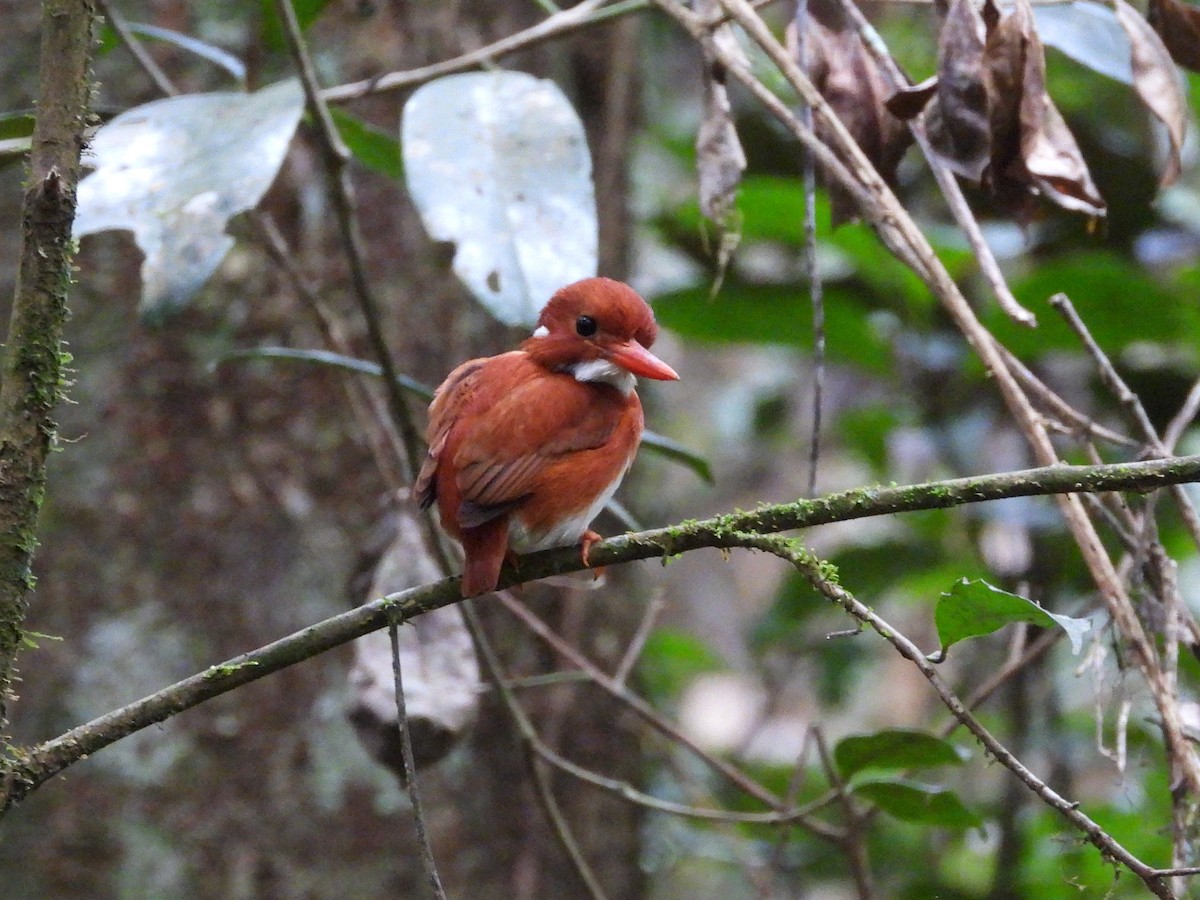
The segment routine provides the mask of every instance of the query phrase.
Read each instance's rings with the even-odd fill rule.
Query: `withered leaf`
[[[1124,0],[1115,0],[1115,12],[1118,21],[1129,37],[1131,46],[1134,86],[1146,107],[1165,125],[1171,143],[1168,158],[1159,185],[1165,187],[1177,180],[1181,170],[1180,157],[1188,113],[1188,108],[1177,71],[1166,46],[1152,27]]]
[[[936,103],[931,111],[928,123],[930,139],[935,149],[952,171],[973,181],[980,181],[992,155],[991,127],[989,121],[989,97],[984,81],[984,67],[987,32],[983,17],[971,0],[952,0],[939,36]]]
[[[983,181],[998,205],[1024,221],[1032,216],[1037,204],[1029,186],[1028,174],[1022,161],[1020,110],[1025,73],[1027,43],[1020,19],[1012,14],[1003,18],[992,15],[989,19],[984,65],[984,79],[988,96],[988,120],[991,131],[992,155]]]
[[[1150,0],[1148,7],[1148,22],[1162,39],[1170,55],[1178,64],[1191,70],[1200,72],[1200,9],[1182,0]]]
[[[884,102],[888,111],[898,118],[905,120],[912,119],[921,112],[936,93],[938,81],[937,76],[933,76],[917,84],[899,89]]]
[[[1096,216],[1106,215],[1106,205],[1094,184],[1078,146],[1065,121],[1044,90],[1039,95],[1027,90],[1022,97],[1021,108],[1022,136],[1021,144],[1024,165],[1034,185],[1050,199],[1062,207]]]
[[[1102,216],[1105,209],[1076,142],[1047,93],[1044,54],[1028,0],[1016,0],[1011,10],[1003,14],[991,0],[978,7],[970,0],[952,0],[939,38],[938,89],[926,117],[932,145],[951,170],[986,187],[997,203],[1022,219],[1031,215],[1035,196],[1040,194],[1065,208]]]
[[[399,647],[409,728],[416,765],[419,769],[437,762],[472,729],[479,705],[481,679],[473,645],[459,606],[447,606],[419,616],[398,629]],[[354,663],[349,675],[348,716],[368,753],[402,780],[407,776],[401,751],[394,684],[390,635],[380,630],[354,641]],[[369,546],[364,549],[347,592],[355,604],[439,578],[442,571],[427,552],[415,508],[394,500],[381,517]]]
[[[796,18],[788,31],[789,47],[793,55],[805,68],[816,87],[882,177],[891,185],[895,184],[898,166],[913,138],[906,125],[887,109],[886,101],[893,93],[889,80],[872,57],[852,23],[846,21],[836,0],[810,0],[806,16]],[[857,208],[848,196],[832,190],[834,224],[856,217]],[[819,137],[826,139],[828,125],[815,115],[815,129]]]
[[[703,113],[696,141],[699,202],[702,213],[721,227],[727,222],[735,206],[737,192],[747,161],[735,127],[731,105],[724,79],[723,68],[709,48],[704,48],[705,67]],[[714,30],[713,40],[742,60],[747,60],[730,25],[723,25]],[[696,13],[707,16],[718,12],[720,7],[716,0],[697,0]]]
[[[1094,184],[1081,152],[1067,125],[1046,91],[1044,51],[1036,32],[1029,0],[1017,0],[1011,17],[1019,27],[1025,42],[1025,59],[1019,116],[1020,121],[1022,162],[1033,184],[1050,199],[1062,207],[1098,216],[1105,215],[1106,206]]]

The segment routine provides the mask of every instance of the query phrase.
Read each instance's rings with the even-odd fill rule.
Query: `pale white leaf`
[[[583,127],[574,109],[555,84],[517,71],[458,74],[423,85],[405,105],[401,130],[404,171],[411,196],[432,239],[454,244],[453,270],[495,318],[508,324],[532,324],[545,303],[560,286],[597,274],[598,227],[590,158]]]
[[[277,175],[305,104],[299,83],[291,79],[251,94],[224,92],[186,95],[152,102],[124,112],[97,131],[84,162],[96,169],[79,184],[76,237],[111,229],[131,230],[142,253],[143,312],[158,315],[185,304],[211,277],[234,243],[224,230],[230,218],[256,205]]]

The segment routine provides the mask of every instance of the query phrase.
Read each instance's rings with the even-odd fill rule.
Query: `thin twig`
[[[1077,336],[1096,366],[1104,385],[1114,394],[1127,417],[1141,433],[1152,452],[1165,457],[1171,452],[1160,438],[1157,430],[1136,393],[1125,382],[1108,356],[1099,345],[1067,296],[1059,292],[1050,299],[1051,305],[1060,312],[1069,327]],[[1153,516],[1154,499],[1150,497],[1140,517],[1140,525],[1130,513],[1134,531],[1141,536],[1135,551],[1141,559],[1165,560],[1165,553],[1154,551],[1162,546],[1147,533],[1156,527]],[[1196,547],[1200,550],[1200,517],[1187,490],[1180,486],[1173,486],[1170,491],[1184,525]],[[1194,642],[1200,641],[1200,629],[1191,613],[1182,609],[1182,600],[1175,592],[1164,592],[1162,599],[1170,614],[1186,624]],[[1169,572],[1162,571],[1159,576],[1159,582],[1174,582]],[[1169,667],[1164,670],[1166,679],[1175,678],[1175,669]],[[1170,567],[1164,564],[1157,567],[1161,570]],[[1187,765],[1186,760],[1180,760],[1180,765]],[[1168,635],[1168,640],[1174,639],[1175,635]]]
[[[602,775],[572,762],[561,755],[542,740],[531,722],[513,698],[513,704],[509,708],[523,738],[536,753],[554,767],[580,780],[610,792],[633,804],[655,811],[691,818],[737,824],[793,824],[812,825],[811,814],[826,805],[824,801],[799,807],[789,804],[767,803],[778,808],[765,812],[738,812],[694,806],[663,800],[641,791],[624,781]],[[537,617],[505,590],[496,595],[514,612],[559,653],[583,662],[591,681],[603,687],[604,676],[572,647],[564,642]],[[821,827],[811,829],[819,836],[836,841],[841,840],[841,831],[821,823]],[[489,645],[483,656],[497,658]],[[524,609],[529,618],[519,613],[518,609]],[[668,732],[669,737],[679,741],[675,734]]]
[[[326,172],[343,248],[349,267],[353,292],[365,322],[372,350],[384,371],[384,386],[392,415],[401,437],[409,481],[415,477],[420,465],[422,442],[398,383],[397,372],[384,336],[378,306],[369,283],[361,234],[354,207],[353,192],[348,165],[350,156],[332,119],[328,106],[319,89],[314,68],[291,0],[275,0],[275,8],[284,26],[284,33],[304,89],[307,107],[313,122]]]
[[[389,73],[325,89],[321,95],[327,102],[340,103],[379,93],[410,89],[446,75],[491,66],[501,58],[619,17],[646,10],[651,4],[650,0],[585,0],[577,5],[555,13],[538,24],[456,57],[414,69]],[[728,22],[731,16],[724,13],[707,21],[711,27]],[[771,5],[779,0],[754,0],[752,5],[755,9]],[[1045,2],[1069,2],[1069,0],[1045,0]]]
[[[326,347],[344,356],[351,356],[351,348],[340,322],[328,308],[294,261],[292,253],[274,220],[269,214],[255,210],[250,213],[249,220],[258,240],[274,263],[280,268],[293,290],[316,324]],[[401,488],[406,481],[401,462],[405,457],[400,438],[384,408],[379,394],[369,388],[364,377],[338,379],[346,395],[353,415],[365,435],[382,478],[393,493]]]
[[[405,775],[405,784],[412,809],[422,864],[431,890],[438,900],[445,900],[446,896],[438,872],[428,835],[421,805],[416,768],[406,707],[399,650],[398,624],[393,620],[389,625],[394,685],[394,690]]]
[[[594,15],[608,0],[585,0],[577,5],[554,14],[536,25],[475,50],[450,59],[415,69],[387,74],[326,89],[320,95],[325,102],[342,102],[377,93],[412,88],[448,74],[474,69],[508,55],[595,24]],[[643,3],[623,5],[621,12],[626,13],[643,8]]]
[[[813,333],[813,361],[812,412],[807,489],[807,496],[816,496],[819,459],[820,455],[826,352],[825,314],[822,279],[817,264],[816,227],[816,167],[812,154],[802,146],[802,175],[804,195],[804,228],[803,259],[805,273],[809,286]],[[798,0],[793,20],[796,39],[797,62],[802,69],[807,70],[806,42],[801,36],[806,33],[808,14],[808,0]],[[801,100],[800,120],[805,127],[813,129],[812,108]]]
[[[852,874],[859,900],[870,900],[872,895],[870,870],[864,832],[864,817],[859,813],[849,795],[846,784],[830,754],[822,732],[818,729],[814,734],[819,760],[835,796],[847,819],[846,837],[842,845],[849,860]]]
[[[1200,378],[1192,386],[1185,400],[1176,414],[1165,429],[1162,442],[1168,453],[1173,453],[1184,432],[1200,412]]]
[[[1119,446],[1139,450],[1143,447],[1142,443],[1104,426],[1071,405],[1047,385],[1018,358],[1006,349],[1001,349],[1006,364],[1023,387],[1031,396],[1045,405],[1056,416],[1061,419],[1067,430],[1074,435],[1087,435]]]
[[[539,637],[578,668],[588,673],[596,685],[626,706],[654,728],[690,752],[741,790],[773,809],[778,810],[782,805],[780,798],[728,762],[707,752],[640,697],[610,677],[575,648],[563,640],[542,620],[525,605],[506,592],[501,592],[498,596],[503,605]]]
[[[179,91],[140,41],[129,28],[123,17],[115,10],[107,0],[97,0],[97,7],[116,33],[118,40],[131,54],[142,69],[151,79],[159,91],[168,96],[177,96]]]
[[[1141,403],[1140,399],[1120,376],[1112,362],[1094,338],[1066,294],[1058,293],[1050,298],[1049,302],[1062,316],[1067,325],[1076,335],[1093,361],[1104,385],[1114,395],[1127,417],[1142,434],[1147,441],[1154,445],[1157,452],[1161,446],[1157,431]]]
[[[472,601],[467,599],[463,604],[464,618],[493,685],[499,692],[505,707],[517,728],[530,753],[541,755],[542,744],[530,719],[509,686],[498,656],[488,637]],[[555,835],[588,893],[595,900],[605,900],[607,896],[583,854],[558,804],[546,773],[531,756],[529,763],[537,794]]]
[[[653,592],[637,628],[613,676],[613,683],[624,686],[662,612],[666,606],[666,593],[660,589]]]
[[[810,725],[805,730],[789,779],[784,801],[787,806],[793,806],[807,779],[807,761],[814,734],[819,730],[818,726]],[[784,853],[793,833],[791,828],[781,827],[767,860],[767,869],[772,875],[782,867]],[[766,898],[773,897],[772,893],[767,893]]]

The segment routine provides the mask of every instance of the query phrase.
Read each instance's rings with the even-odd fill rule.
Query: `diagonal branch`
[[[1164,900],[1174,900],[1175,896],[1163,871],[1145,863],[1108,834],[1102,827],[1079,809],[1079,804],[1066,800],[1029,769],[972,714],[920,649],[842,586],[831,581],[823,572],[821,561],[793,541],[778,535],[745,534],[734,538],[734,543],[773,554],[793,564],[815,589],[840,606],[857,620],[868,625],[895,647],[897,651],[915,665],[954,716],[976,737],[990,756],[1008,769],[1042,800],[1071,822],[1107,858],[1120,862],[1140,878],[1150,892]]]
[[[321,94],[312,61],[299,26],[291,0],[276,0],[275,8],[284,26],[284,34],[299,72],[327,176],[330,196],[350,273],[353,292],[364,320],[372,350],[385,374],[384,385],[390,409],[401,438],[410,481],[415,478],[421,459],[421,439],[399,386],[398,374],[384,336],[378,304],[369,281],[362,234],[355,210],[353,188],[348,167],[350,155],[332,119],[327,100]]]
[[[1200,481],[1200,455],[1132,463],[1091,466],[1057,466],[908,486],[854,489],[820,498],[768,506],[608,539],[593,546],[589,554],[593,565],[602,566],[654,558],[664,559],[696,549],[738,546],[733,536],[747,532],[771,533],[894,513],[945,508],[1012,497],[1060,494],[1084,491],[1152,491],[1172,484]],[[67,767],[127,736],[232,690],[391,624],[461,600],[459,578],[449,578],[381,598],[212,667],[32,748],[14,748],[13,759],[0,768],[0,810],[5,810]],[[507,566],[501,574],[500,588],[581,569],[578,548],[559,548],[522,557],[519,571]]]
[[[1008,366],[1001,346],[979,319],[917,225],[810,80],[746,0],[720,0],[722,6],[766,54],[794,90],[826,126],[830,143],[822,141],[739,59],[713,40],[709,24],[677,0],[652,0],[656,5],[678,22],[696,42],[708,48],[725,64],[728,74],[743,84],[810,152],[830,177],[851,194],[885,246],[924,280],[990,374],[1038,464],[1054,465],[1060,461],[1046,426]],[[1078,497],[1068,494],[1059,498],[1059,508],[1104,602],[1154,698],[1169,758],[1179,765],[1185,791],[1200,796],[1200,760],[1185,735],[1179,705],[1154,644],[1143,625],[1089,514]]]

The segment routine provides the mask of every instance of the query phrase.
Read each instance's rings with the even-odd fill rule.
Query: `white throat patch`
[[[538,326],[533,332],[532,336],[536,338],[546,337],[549,333],[549,330],[545,325]]]
[[[578,382],[595,382],[608,384],[615,387],[627,396],[633,391],[636,385],[636,377],[628,371],[607,360],[597,359],[572,365],[568,370]]]

